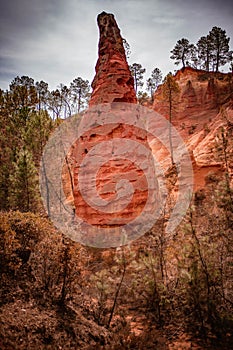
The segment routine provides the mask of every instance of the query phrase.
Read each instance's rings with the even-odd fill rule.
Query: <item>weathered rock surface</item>
[[[148,202],[148,183],[144,172],[145,164],[149,164],[145,150],[148,149],[151,159],[151,151],[147,139],[147,132],[141,127],[137,127],[137,121],[128,124],[128,113],[138,120],[138,116],[135,115],[137,101],[134,86],[134,82],[127,63],[119,28],[112,14],[103,13],[98,16],[98,23],[100,32],[99,49],[99,56],[96,67],[96,75],[92,84],[93,90],[90,101],[90,108],[83,116],[81,122],[85,131],[73,145],[67,157],[69,169],[65,163],[63,174],[63,189],[69,202],[73,204],[76,216],[89,225],[101,228],[105,227],[112,228],[112,238],[113,246],[119,245],[119,232],[117,228],[128,223],[140,216]],[[91,237],[92,233],[96,236],[97,228],[95,233],[85,232],[88,242],[93,239],[93,245],[95,245],[95,237]],[[126,188],[122,180],[128,181],[133,189],[133,196]],[[112,141],[117,140],[122,152],[117,153],[116,146]],[[139,146],[143,146],[143,151],[134,159]],[[116,113],[116,119],[105,118],[107,109],[107,117]],[[80,181],[83,167],[85,167],[85,176]],[[132,144],[127,145],[128,140],[134,143],[136,148],[135,153]],[[132,114],[129,107],[135,104],[135,108]],[[71,189],[70,177],[74,183]],[[84,165],[85,159],[90,159]],[[100,206],[92,204],[98,202]],[[139,165],[144,164],[141,169]],[[153,163],[149,170],[153,168]],[[105,158],[105,162],[101,163]],[[102,148],[97,148],[102,145]]]
[[[219,133],[222,126],[227,127],[227,120],[233,123],[233,77],[231,73],[218,73],[202,71],[188,67],[178,71],[174,77],[179,86],[180,92],[174,105],[172,122],[183,138],[192,156],[194,173],[194,183],[196,189],[202,188],[205,184],[205,179],[208,174],[213,173],[218,173],[223,168],[216,154],[216,137]],[[164,99],[162,92],[162,86],[160,86],[154,96],[153,109],[168,118],[168,104]],[[169,166],[169,159],[165,149],[162,153],[160,147],[155,141],[151,146],[157,157],[161,154],[162,163],[165,164],[165,171]]]
[[[137,103],[134,87],[134,81],[129,69],[123,45],[123,41],[117,24],[113,14],[102,13],[98,15],[97,21],[99,28],[100,37],[99,42],[99,55],[95,70],[96,70],[96,74],[92,84],[93,90],[90,101],[90,106],[97,104],[103,103],[120,102]]]
[[[184,135],[187,136],[204,129],[204,127],[209,125],[219,112],[220,107],[224,105],[233,103],[233,77],[231,73],[227,74],[221,73],[207,72],[187,67],[178,71],[174,77],[180,88],[180,92],[174,107],[172,124]],[[154,100],[153,109],[165,116],[168,116],[168,105],[162,95],[162,86],[160,86],[154,96]]]
[[[148,185],[143,171],[134,162],[129,159],[129,150],[126,146],[124,152],[118,157],[114,159],[114,153],[110,154],[115,148],[111,141],[117,138],[124,139],[130,139],[148,148],[146,132],[138,130],[133,130],[131,126],[116,123],[106,127],[102,126],[98,127],[92,129],[92,133],[85,133],[75,146],[71,155],[76,160],[77,164],[74,170],[74,203],[77,215],[92,225],[107,225],[114,226],[126,224],[136,218],[142,211],[146,203],[148,195]],[[91,150],[96,146],[100,145],[104,143],[102,147],[90,156],[89,163],[85,165],[87,169],[86,176],[87,183],[83,185],[83,190],[80,192],[80,182],[78,178],[80,174],[80,167],[81,163]],[[88,205],[85,200],[85,193],[91,200],[91,193],[93,190],[93,199],[95,194],[108,202],[114,208],[112,213],[109,207],[106,203],[106,208]],[[122,192],[121,198],[117,198],[120,189],[117,185],[121,179],[129,180],[133,185],[134,189],[134,194],[132,200],[130,200],[129,192]],[[97,163],[99,158],[105,158],[106,162],[102,165]],[[138,159],[139,165],[146,158],[142,153],[142,159]],[[124,209],[124,203],[130,202]]]
[[[101,119],[105,121],[109,114],[98,109],[99,114],[91,109],[83,117],[80,123],[84,122],[84,129],[86,129],[69,150],[64,163],[62,176],[63,190],[66,197],[65,205],[73,206],[74,222],[80,234],[80,238],[72,237],[84,244],[99,247],[113,247],[128,243],[142,235],[145,226],[150,228],[154,217],[151,213],[157,210],[160,203],[157,183],[154,170],[154,162],[147,139],[147,132],[139,126],[118,122],[101,125]],[[89,125],[85,117],[89,119],[90,123],[96,125],[89,129]],[[116,103],[121,110],[123,104]],[[121,112],[117,108],[116,115]],[[126,110],[126,118],[129,112]],[[111,113],[115,112],[111,108]]]

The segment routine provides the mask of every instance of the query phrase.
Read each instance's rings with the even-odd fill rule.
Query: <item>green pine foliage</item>
[[[138,88],[143,86],[143,76],[146,70],[147,69],[143,68],[141,64],[137,63],[133,63],[133,64],[129,66],[131,73],[134,79],[134,85],[136,93],[137,95],[138,91]]]
[[[190,44],[189,40],[185,38],[181,38],[183,39],[178,40],[174,48],[171,52],[172,54],[170,58],[175,60],[175,64],[178,65],[181,63],[183,68],[190,64],[189,63],[189,62],[192,57],[195,48],[193,44]]]
[[[171,158],[171,162],[172,166],[174,165],[173,152],[172,136],[171,131],[171,126],[174,110],[175,112],[175,103],[178,97],[180,90],[179,86],[170,72],[166,77],[165,76],[163,87],[162,85],[163,96],[168,108],[168,113],[170,125],[169,123],[169,141]]]
[[[161,83],[162,79],[162,73],[160,69],[159,68],[155,68],[152,72],[150,78],[148,78],[146,84],[147,82],[147,91],[151,92],[150,93],[151,98],[153,101],[153,95],[159,84]]]
[[[9,183],[10,183],[8,199],[11,208],[16,210],[17,209],[24,212],[32,211],[36,211],[38,209],[39,199],[38,178],[38,174],[37,170],[33,161],[32,154],[28,150],[23,148],[18,152],[16,156],[16,160],[13,164],[13,171],[9,179]]]
[[[89,83],[78,77],[68,87],[61,84],[55,91],[50,92],[47,84],[42,81],[35,84],[31,77],[15,77],[8,92],[0,90],[0,276],[1,283],[0,292],[1,319],[0,336],[0,347],[4,349],[46,348],[87,348],[91,342],[94,348],[115,349],[138,349],[171,347],[168,341],[186,333],[194,341],[198,340],[208,348],[231,349],[233,341],[233,288],[232,260],[233,256],[233,193],[231,176],[232,168],[232,124],[226,111],[222,110],[226,124],[217,131],[215,148],[213,154],[222,166],[222,175],[209,176],[204,189],[195,193],[192,205],[183,222],[177,229],[173,237],[167,235],[165,228],[170,214],[166,213],[146,235],[124,248],[100,250],[84,247],[62,236],[45,217],[41,209],[38,181],[38,169],[45,144],[56,126],[75,111],[81,111],[87,104],[89,93]],[[213,30],[211,42],[201,38],[196,53],[197,63],[207,70],[212,69],[217,70],[226,60],[229,40],[225,40],[224,48],[214,46],[214,39],[219,35],[224,42],[225,33],[217,28]],[[162,90],[169,120],[172,122],[179,93],[179,88],[170,72],[165,78]],[[148,81],[148,91],[153,94],[161,80],[161,72],[156,67]],[[137,87],[142,86],[144,70],[140,64],[134,64]],[[177,176],[173,170],[171,179],[165,175],[173,191]],[[145,93],[138,91],[139,102],[144,103],[148,98]],[[169,138],[171,153],[171,162],[173,166],[173,147],[170,129]],[[179,58],[186,65],[192,51]],[[166,336],[160,340],[159,330]],[[141,331],[136,336],[131,329]]]
[[[27,121],[22,137],[27,148],[31,153],[36,166],[38,167],[40,163],[41,158],[44,147],[51,133],[54,128],[54,123],[49,115],[47,111],[42,110],[38,111],[35,111],[31,113],[30,117]]]
[[[207,71],[212,71],[219,72],[220,67],[226,65],[224,64],[230,63],[230,69],[232,69],[232,51],[230,51],[229,44],[230,39],[227,35],[225,30],[215,26],[209,32],[207,36],[202,36],[198,41],[196,45],[190,43],[188,39],[184,38],[178,40],[175,46],[171,52],[170,58],[174,60],[176,65],[182,63],[182,67],[191,66],[194,68],[199,68],[204,69]]]

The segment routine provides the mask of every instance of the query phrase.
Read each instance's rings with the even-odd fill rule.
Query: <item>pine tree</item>
[[[38,100],[38,108],[39,112],[42,108],[46,109],[48,96],[49,96],[48,84],[43,81],[39,81],[41,82],[36,82],[35,86],[37,94]]]
[[[20,117],[20,113],[17,109],[16,111],[12,99],[12,93],[7,91],[0,90],[0,209],[4,210],[9,209],[8,197],[9,189],[9,179],[10,175],[13,171],[13,164],[12,164],[15,159],[16,153],[16,148],[21,146],[23,141],[21,137],[22,123],[24,126]]]
[[[133,64],[129,66],[131,73],[134,79],[134,85],[136,93],[136,95],[138,91],[138,87],[142,87],[144,83],[143,82],[143,74],[145,73],[146,69],[142,68],[142,65],[137,63],[133,63]]]
[[[38,101],[37,96],[37,92],[34,84],[34,80],[33,79],[28,77],[29,76],[24,76],[20,77],[18,76],[11,82],[10,86],[10,90],[12,98],[12,103],[15,111],[17,111],[21,120],[22,124],[25,123],[29,115],[30,111],[34,110],[36,107]]]
[[[165,77],[163,87],[162,86],[163,91],[163,95],[165,100],[168,104],[169,112],[169,123],[170,121],[169,128],[169,142],[170,148],[171,160],[172,166],[174,165],[173,150],[172,140],[171,127],[172,119],[174,108],[175,99],[180,90],[179,86],[176,82],[172,74],[170,73]]]
[[[17,155],[17,160],[13,163],[14,171],[10,177],[9,201],[11,208],[19,210],[23,212],[32,211],[36,211],[39,201],[39,197],[38,176],[36,168],[33,161],[32,154],[24,148],[19,151]]]
[[[63,103],[62,99],[62,95],[59,89],[55,89],[57,90],[53,90],[49,93],[47,101],[49,110],[53,113],[53,118],[55,117],[58,121],[60,117],[61,118]]]
[[[47,111],[41,110],[39,111],[35,111],[30,114],[30,117],[27,122],[22,134],[22,138],[27,148],[31,153],[33,157],[33,160],[36,166],[39,167],[40,161],[42,155],[43,149],[52,131],[55,126],[55,124],[49,115]]]
[[[84,80],[80,77],[79,77],[75,79],[71,82],[70,88],[73,100],[74,105],[76,105],[76,112],[79,113],[86,105],[88,101],[90,94],[89,96],[90,87],[89,82],[88,80]]]
[[[187,65],[191,65],[190,61],[192,60],[194,54],[195,48],[196,47],[192,44],[190,44],[188,39],[183,38],[179,40],[178,40],[174,48],[171,52],[172,56],[171,54],[170,58],[176,60],[174,64],[179,65],[181,62],[184,69]]]
[[[59,86],[59,90],[60,90],[62,105],[64,119],[65,118],[67,117],[67,114],[69,118],[72,114],[71,105],[71,89],[69,88],[65,85],[61,83]]]
[[[201,67],[208,71],[210,70],[210,64],[212,60],[212,45],[211,40],[209,35],[205,37],[203,36],[198,40],[197,45],[198,61]]]
[[[159,68],[156,68],[152,71],[150,79],[149,77],[147,81],[147,91],[149,91],[151,96],[151,99],[153,99],[153,95],[159,84],[162,80],[162,74]]]
[[[211,43],[211,49],[213,60],[213,69],[217,72],[219,71],[219,67],[225,65],[229,60],[229,44],[230,38],[226,36],[226,31],[221,29],[220,27],[213,27],[208,36]]]
[[[144,103],[148,102],[149,98],[148,94],[146,92],[140,91],[139,91],[137,96],[139,104],[143,105]]]

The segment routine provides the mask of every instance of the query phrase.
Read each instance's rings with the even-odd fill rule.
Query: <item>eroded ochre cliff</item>
[[[221,161],[217,151],[220,142],[219,137],[222,127],[226,130],[232,127],[233,117],[233,77],[232,73],[216,73],[203,71],[187,67],[178,71],[174,77],[178,85],[180,90],[175,99],[173,104],[172,117],[172,123],[183,138],[189,150],[193,160],[194,180],[194,185],[195,189],[203,188],[207,180],[208,175],[221,173],[224,167],[223,162]],[[168,118],[168,103],[164,97],[163,92],[163,87],[161,84],[154,95],[153,109]],[[165,169],[169,167],[169,158],[166,154],[166,150],[161,150],[157,144],[153,143],[151,146],[155,154],[161,159],[165,157],[167,162],[163,159],[163,163],[165,163]],[[229,160],[230,170],[233,166],[232,161]]]

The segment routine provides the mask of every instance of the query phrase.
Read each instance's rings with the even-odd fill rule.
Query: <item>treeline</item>
[[[176,65],[182,64],[182,68],[189,66],[198,69],[202,69],[208,71],[219,72],[219,68],[229,63],[229,70],[233,73],[233,51],[229,48],[230,37],[227,37],[225,30],[215,26],[212,29],[207,36],[202,36],[195,45],[185,38],[178,40],[174,48],[172,49],[170,58],[175,61]],[[129,66],[134,80],[134,85],[137,96],[139,100],[148,98],[147,93],[140,90],[144,85],[144,76],[146,69],[139,63],[134,63]],[[150,77],[146,81],[146,90],[153,100],[153,95],[159,85],[162,81],[162,71],[158,68],[154,68],[151,73]],[[131,53],[129,43],[123,38],[123,42],[127,58],[129,58]]]
[[[0,214],[0,266],[2,314],[7,303],[12,316],[6,320],[0,330],[1,340],[11,342],[14,329],[17,336],[13,347],[28,348],[29,341],[34,342],[36,333],[41,340],[39,344],[33,342],[31,348],[59,347],[64,348],[71,343],[70,348],[77,348],[78,340],[84,335],[79,323],[91,324],[83,318],[84,314],[94,327],[111,332],[113,340],[111,344],[105,344],[102,334],[94,333],[97,345],[101,342],[105,349],[151,348],[157,348],[157,335],[156,331],[159,327],[170,337],[187,333],[206,341],[206,346],[218,343],[222,350],[232,348],[233,304],[232,280],[233,192],[231,180],[233,127],[226,110],[222,109],[222,118],[226,123],[216,134],[216,146],[212,151],[212,156],[222,164],[222,176],[218,172],[207,174],[205,189],[197,190],[183,222],[171,238],[165,231],[170,208],[165,208],[164,215],[152,230],[130,247],[114,250],[102,251],[83,247],[61,236],[45,219],[31,213],[8,212]],[[47,83],[35,82],[29,77],[16,77],[10,85],[9,91],[0,91],[0,210],[18,209],[23,212],[40,212],[41,205],[38,187],[38,169],[43,149],[50,134],[64,118],[85,108],[90,88],[81,88],[82,79],[77,77],[69,87],[61,85],[57,90],[49,91]],[[39,318],[33,317],[35,322],[31,327],[21,322],[16,326],[11,324],[20,311],[13,308],[22,299],[27,310],[29,304],[36,310],[40,310]],[[169,112],[169,120],[172,121],[172,114],[178,88],[170,73],[164,80],[163,95]],[[170,189],[167,203],[172,204],[174,185],[177,175],[173,168],[164,175]],[[134,338],[129,317],[135,316],[143,320],[145,326],[140,335]],[[136,87],[141,87],[144,67],[135,63],[130,70],[139,80]],[[162,78],[159,69],[154,69],[150,78],[152,92]],[[46,310],[46,317],[42,318],[41,310]],[[47,316],[51,310],[55,321]],[[169,145],[172,151],[172,138]]]
[[[69,87],[62,84],[56,90],[50,91],[47,84],[43,81],[37,82],[27,76],[16,77],[11,83],[7,91],[0,90],[0,200],[0,210],[18,209],[24,212],[29,211],[38,211],[41,206],[40,201],[38,179],[38,170],[40,161],[44,147],[52,130],[61,122],[61,118],[66,118],[86,107],[89,96],[90,87],[89,82],[79,77],[73,80]]]
[[[62,84],[55,90],[49,90],[48,84],[43,81],[36,82],[28,76],[22,76],[14,79],[9,86],[9,90],[4,91],[0,89],[0,128],[1,132],[0,141],[0,209],[19,209],[23,211],[36,210],[39,201],[38,194],[38,168],[44,146],[52,130],[59,124],[60,120],[80,112],[87,107],[90,96],[90,85],[88,81],[78,77],[71,82],[69,86]],[[172,52],[172,58],[176,60],[176,64],[182,63],[184,67],[188,65],[198,68],[203,68],[208,71],[213,70],[218,71],[220,66],[230,62],[233,69],[232,53],[229,49],[230,38],[226,36],[226,31],[214,26],[207,36],[199,39],[196,46],[192,44],[186,39],[179,40]],[[134,63],[129,67],[132,74],[139,103],[147,102],[149,95],[140,89],[144,86],[144,76],[146,69],[139,63]],[[162,80],[162,73],[159,68],[154,68],[146,82],[146,89],[149,93],[152,101],[155,91]],[[130,45],[124,40],[127,58],[130,54]],[[164,79],[164,87],[172,79],[171,72]],[[171,107],[172,101],[165,96],[167,103]]]
[[[48,84],[43,81],[39,81],[35,82],[31,77],[25,76],[20,77],[18,76],[9,84],[9,89],[5,91],[0,88],[0,128],[1,132],[0,139],[0,210],[7,210],[11,209],[23,211],[23,212],[32,211],[37,212],[41,208],[39,192],[38,171],[43,150],[50,134],[59,123],[64,119],[82,111],[87,107],[90,96],[90,85],[88,81],[79,77],[75,79],[67,86],[60,84],[58,88],[54,90],[49,90]],[[157,68],[152,73],[149,87],[152,96],[162,78],[161,71]],[[135,82],[138,86],[142,86],[140,71],[140,65],[134,64],[132,72],[135,78]]]
[[[189,42],[189,40],[185,38],[178,40],[174,48],[171,52],[171,59],[175,60],[175,64],[179,65],[181,62],[183,67],[190,66],[197,68],[204,69],[207,71],[213,71],[218,72],[220,67],[228,63],[230,64],[230,68],[233,73],[233,51],[230,50],[229,45],[230,37],[227,38],[226,31],[218,27],[214,26],[207,36],[202,36],[195,45]]]
[[[8,344],[14,343],[15,348],[24,349],[28,347],[46,349],[48,345],[54,348],[58,345],[62,348],[76,349],[83,334],[83,323],[89,327],[85,345],[93,339],[96,341],[96,348],[113,349],[157,349],[158,341],[158,328],[169,339],[185,338],[193,342],[194,348],[227,350],[232,348],[233,340],[232,332],[233,322],[232,258],[233,254],[233,192],[229,185],[229,171],[232,161],[232,129],[230,125],[219,131],[218,140],[213,156],[222,161],[225,174],[209,173],[205,189],[197,190],[191,205],[182,223],[172,235],[166,231],[166,221],[169,214],[169,207],[151,231],[130,245],[116,249],[101,250],[83,246],[64,237],[46,220],[34,214],[16,212],[0,213],[0,266],[2,311],[3,319],[0,335],[2,340],[7,344],[4,349],[10,348]],[[18,303],[24,312],[34,309],[32,321],[25,326],[25,316],[19,310]],[[141,332],[136,337],[132,331],[132,320],[139,320]],[[174,184],[174,171],[165,174],[167,182]],[[111,335],[111,340],[100,336],[103,332]],[[169,189],[168,200],[172,204],[172,193]],[[19,320],[15,328],[14,316]],[[10,310],[10,318],[5,310]],[[95,339],[92,332],[95,328]]]
[[[18,76],[9,84],[9,90],[5,91],[0,89],[1,103],[0,110],[9,110],[11,109],[24,111],[25,114],[30,110],[47,110],[53,118],[65,118],[77,113],[86,108],[90,95],[90,85],[88,80],[85,80],[80,77],[75,79],[67,86],[61,83],[57,89],[50,91],[47,83],[43,81],[38,82],[34,82],[34,79],[27,76],[18,77]]]

